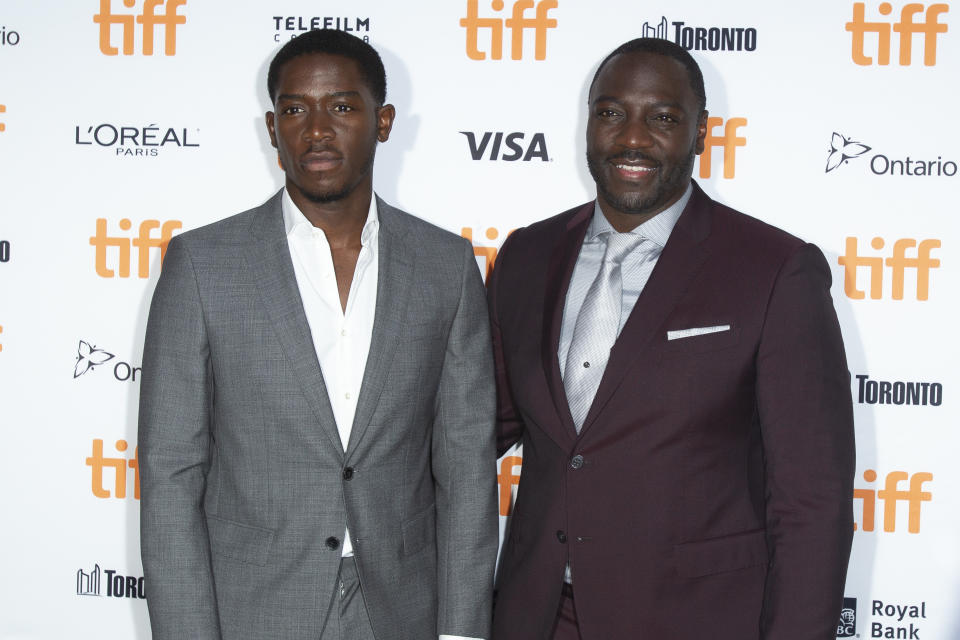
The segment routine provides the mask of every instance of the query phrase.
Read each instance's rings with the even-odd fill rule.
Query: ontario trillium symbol
[[[77,378],[99,365],[103,364],[115,357],[114,354],[110,353],[91,345],[80,339],[78,347],[77,359],[74,372],[74,378]]]
[[[826,169],[825,172],[829,172],[835,169],[850,159],[858,157],[869,151],[871,147],[865,145],[845,137],[840,133],[834,132],[831,138],[831,149],[827,159]]]

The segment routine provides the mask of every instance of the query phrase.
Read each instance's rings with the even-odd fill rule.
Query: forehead
[[[293,93],[358,91],[367,96],[371,95],[359,63],[355,60],[342,55],[322,53],[309,53],[292,58],[282,66],[277,76],[277,95]]]
[[[681,62],[665,55],[644,52],[618,54],[606,64],[598,76],[590,95],[591,102],[601,98],[617,100],[664,100],[690,106],[690,110],[695,110],[697,101],[690,83],[689,73]]]

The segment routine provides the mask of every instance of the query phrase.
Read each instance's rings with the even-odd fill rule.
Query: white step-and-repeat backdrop
[[[710,114],[709,135],[694,175],[713,197],[820,245],[834,269],[833,293],[846,341],[856,410],[858,458],[854,496],[856,529],[840,637],[960,639],[960,433],[952,394],[958,380],[957,217],[960,141],[955,115],[960,77],[960,4],[819,0],[802,3],[694,0],[453,0],[411,3],[370,0],[239,2],[188,0],[4,0],[0,10],[0,412],[3,437],[0,638],[148,638],[149,633],[138,541],[139,486],[136,426],[142,344],[148,306],[169,237],[258,204],[283,183],[263,122],[266,66],[280,44],[309,28],[333,26],[370,40],[388,67],[388,98],[398,109],[393,135],[378,151],[374,186],[386,200],[473,240],[480,270],[488,271],[509,231],[594,197],[583,158],[587,85],[599,60],[617,44],[641,35],[667,38],[689,48],[704,69]],[[521,469],[522,452],[514,451],[499,461],[500,514],[507,516]]]

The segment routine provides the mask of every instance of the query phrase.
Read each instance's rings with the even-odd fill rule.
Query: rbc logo
[[[503,36],[504,26],[511,31],[511,59],[520,60],[523,56],[523,37],[525,29],[533,29],[535,33],[534,50],[534,60],[544,60],[546,56],[546,45],[547,29],[557,28],[557,19],[549,18],[547,12],[558,7],[558,0],[515,0],[512,9],[512,17],[505,19],[497,17],[479,17],[478,0],[467,0],[467,16],[460,20],[460,25],[466,29],[466,55],[473,60],[485,60],[488,54],[479,48],[479,32],[481,28],[490,30],[490,57],[494,60],[501,60],[503,53]],[[504,0],[493,0],[489,6],[498,13],[504,9]],[[535,8],[535,17],[526,17],[526,10]]]
[[[99,44],[102,54],[115,57],[119,51],[113,44],[111,33],[113,25],[121,26],[122,52],[125,56],[134,55],[135,23],[141,25],[142,51],[143,55],[151,57],[154,53],[155,26],[160,25],[163,30],[165,55],[172,56],[176,54],[176,26],[186,24],[186,17],[177,13],[178,8],[186,4],[186,0],[144,0],[142,14],[113,14],[111,8],[112,0],[100,0],[100,13],[93,15],[93,22],[99,25]],[[122,0],[123,5],[128,8],[134,7],[137,0]],[[164,5],[164,14],[158,15],[156,9]]]
[[[856,618],[857,602],[856,598],[847,598],[846,596],[843,600],[843,606],[838,624],[836,636],[838,638],[856,637]]]

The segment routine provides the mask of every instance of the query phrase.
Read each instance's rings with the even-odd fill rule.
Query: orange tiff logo
[[[853,499],[862,501],[862,526],[855,522],[854,529],[871,532],[875,530],[877,500],[883,501],[883,532],[896,532],[898,502],[902,501],[907,503],[907,529],[910,534],[920,533],[920,519],[922,503],[932,500],[932,492],[922,490],[924,484],[933,480],[933,473],[921,472],[912,474],[902,471],[892,471],[886,475],[883,489],[877,490],[870,488],[854,488]],[[879,476],[874,469],[866,469],[863,474],[863,479],[869,483],[875,482]],[[907,483],[905,489],[900,488],[901,481]]]
[[[86,458],[86,465],[91,467],[91,489],[94,496],[103,499],[109,498],[124,499],[127,495],[128,468],[133,471],[133,498],[140,500],[140,478],[138,454],[138,449],[134,447],[134,456],[130,459],[123,457],[104,457],[104,444],[102,439],[94,439],[92,446],[92,455]],[[114,478],[113,494],[104,485],[104,469],[112,469]],[[116,440],[115,447],[119,453],[127,452],[129,446],[126,440]]]
[[[503,53],[503,37],[504,27],[511,30],[511,59],[520,60],[523,56],[523,43],[524,29],[534,29],[534,60],[544,60],[546,56],[546,45],[547,29],[557,28],[557,20],[548,16],[548,12],[558,7],[558,0],[514,0],[511,17],[504,19],[497,17],[479,17],[478,0],[467,0],[467,15],[460,20],[460,25],[466,29],[466,53],[471,60],[486,60],[487,52],[481,50],[479,43],[479,29],[490,29],[490,57],[494,60],[501,60]],[[490,5],[494,12],[504,11],[504,0],[493,0]],[[534,17],[526,17],[526,11],[535,7]]]
[[[499,249],[497,246],[479,246],[474,242],[473,231],[470,227],[463,227],[461,230],[461,236],[471,242],[473,246],[474,255],[478,258],[482,258],[485,264],[481,266],[478,260],[478,266],[483,273],[485,283],[493,269]],[[500,232],[496,228],[492,227],[486,230],[485,236],[488,240],[493,241],[498,240]],[[513,230],[509,230],[504,239],[510,235]]]
[[[518,456],[506,456],[500,463],[500,470],[497,477],[499,489],[499,515],[503,516],[507,516],[511,515],[514,492],[513,487],[518,485],[520,477],[519,471],[522,464],[522,458]],[[515,468],[519,473],[514,473]]]
[[[124,236],[107,236],[107,220],[99,217],[96,221],[96,234],[89,239],[89,244],[95,247],[95,268],[98,275],[104,278],[116,278],[116,272],[107,266],[107,258],[108,248],[112,247],[118,249],[117,271],[120,278],[130,277],[131,255],[131,245],[137,249],[138,259],[137,274],[139,278],[148,278],[150,269],[150,248],[159,248],[161,263],[174,231],[183,228],[180,220],[170,220],[162,223],[158,220],[145,220],[140,223],[138,236],[132,239]],[[132,222],[125,218],[119,221],[120,230],[127,231],[131,229]],[[152,231],[160,228],[160,237],[152,237]]]
[[[143,0],[142,14],[112,14],[112,0],[100,0],[100,12],[93,16],[93,22],[99,25],[99,45],[102,53],[109,56],[116,56],[120,52],[113,44],[111,34],[113,25],[119,26],[121,31],[122,53],[128,56],[134,54],[135,24],[141,25],[142,54],[146,56],[154,55],[155,31],[158,25],[162,28],[165,55],[172,56],[176,54],[176,26],[186,24],[186,17],[177,13],[178,8],[186,4],[186,0]],[[131,8],[136,5],[136,0],[121,0],[124,7]],[[159,7],[165,8],[162,14],[156,13]]]
[[[883,291],[884,264],[888,267],[892,277],[891,296],[893,300],[903,300],[907,268],[916,270],[916,300],[925,301],[929,298],[930,270],[940,267],[940,260],[931,256],[931,250],[941,248],[941,240],[933,239],[917,240],[908,238],[895,240],[892,255],[885,259],[881,256],[863,256],[858,253],[858,239],[854,237],[846,237],[845,254],[838,258],[838,264],[844,267],[844,288],[846,296],[855,300],[865,299],[866,293],[859,288],[857,276],[860,268],[867,268],[870,299],[881,299]],[[886,243],[883,238],[876,237],[871,240],[871,247],[876,250],[884,249]],[[916,256],[907,257],[907,251],[916,247]]]
[[[735,178],[736,158],[736,148],[746,146],[746,138],[737,135],[737,130],[747,125],[747,119],[740,117],[729,118],[726,122],[721,117],[708,117],[707,126],[707,134],[704,141],[704,150],[700,157],[700,163],[699,176],[704,179],[710,178],[713,159],[712,148],[717,147],[723,148],[723,178],[728,179]],[[720,136],[713,134],[716,128],[723,126],[723,132]]]
[[[902,6],[899,22],[892,23],[885,21],[867,21],[865,17],[865,2],[856,2],[853,6],[853,19],[845,24],[845,30],[852,34],[852,59],[857,65],[866,66],[874,65],[874,58],[867,55],[865,37],[867,33],[876,34],[876,64],[883,66],[890,64],[891,42],[891,29],[899,35],[899,63],[902,67],[912,65],[913,34],[923,34],[923,62],[925,66],[935,66],[936,59],[937,35],[948,31],[948,26],[938,21],[939,15],[949,12],[949,6],[944,3],[930,4],[925,11],[923,3],[909,3]],[[894,7],[888,2],[881,2],[878,7],[879,13],[884,16],[890,15]],[[913,20],[919,14],[923,14],[922,20],[918,21]]]

